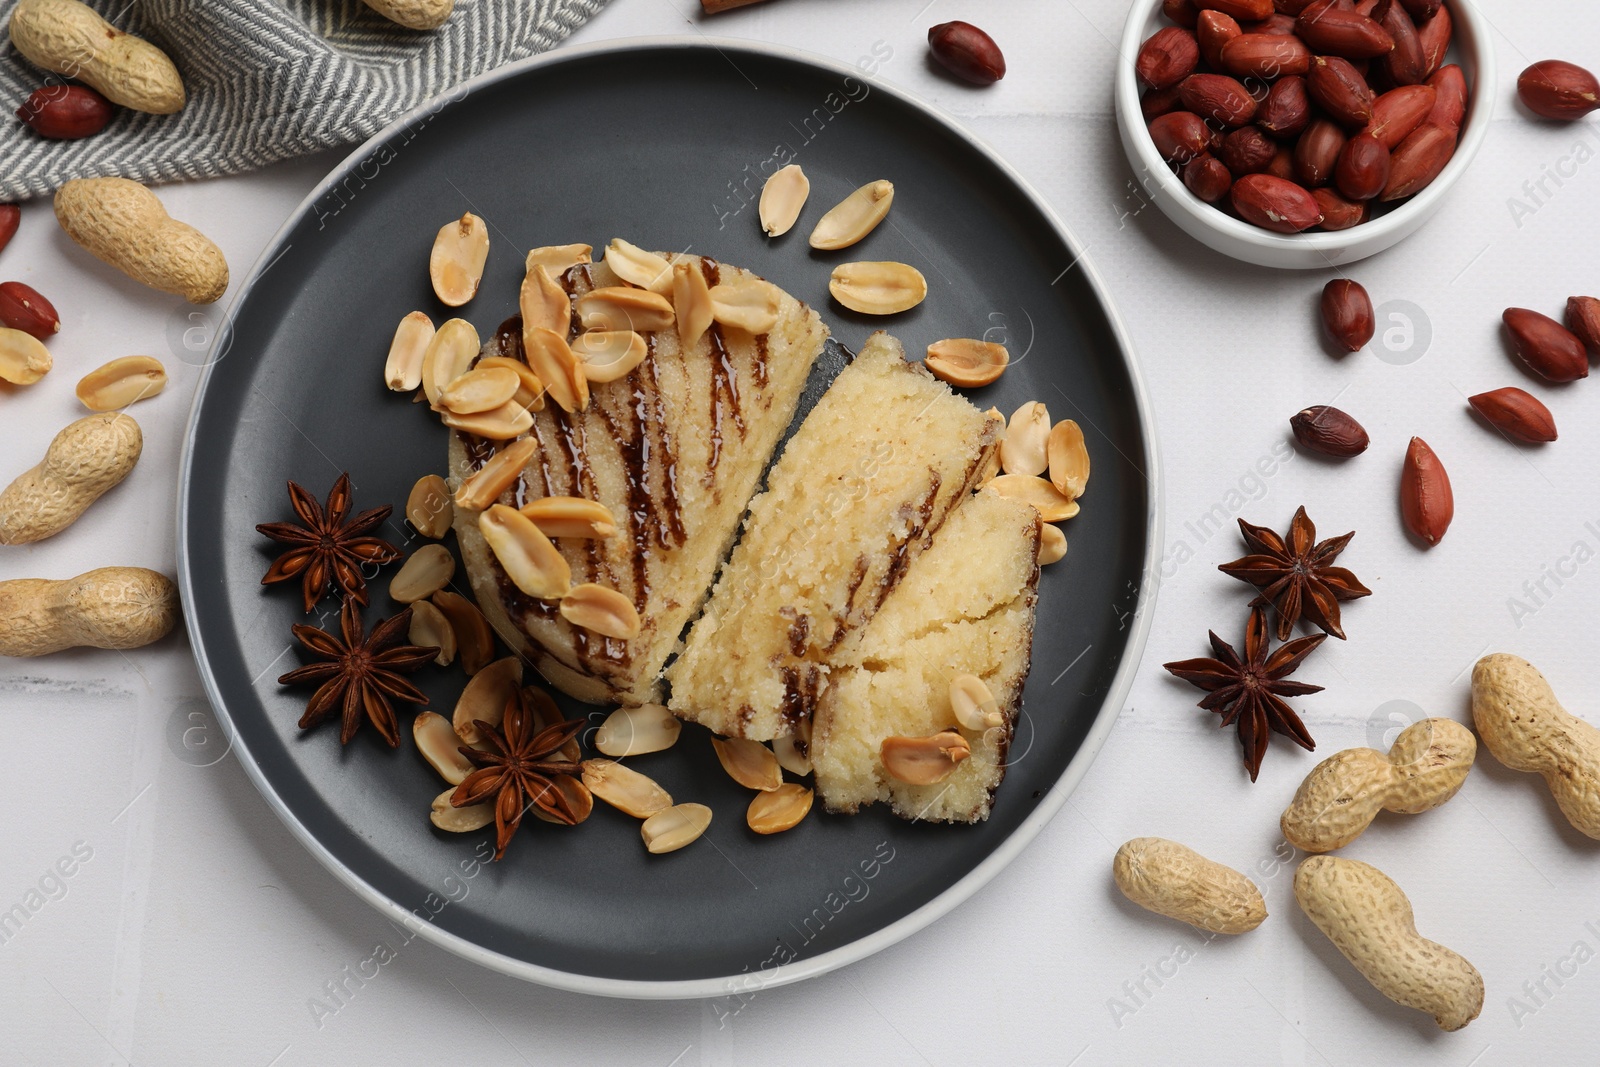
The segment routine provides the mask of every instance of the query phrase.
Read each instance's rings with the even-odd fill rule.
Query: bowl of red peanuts
[[[1137,0],[1122,38],[1114,104],[1122,143],[1142,189],[1178,227],[1213,249],[1253,264],[1292,269],[1326,268],[1372,256],[1407,237],[1432,217],[1480,147],[1490,124],[1495,76],[1489,28],[1470,0]]]

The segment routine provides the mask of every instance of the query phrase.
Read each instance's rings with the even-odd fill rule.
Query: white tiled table
[[[1104,751],[1064,810],[1019,860],[946,920],[850,969],[736,1004],[612,1002],[545,990],[490,973],[416,940],[362,985],[345,980],[393,930],[292,841],[232,759],[201,767],[180,740],[204,701],[188,647],[179,637],[134,654],[78,653],[0,665],[0,776],[8,799],[0,861],[0,911],[25,902],[32,915],[0,947],[0,1062],[53,1064],[602,1063],[608,1064],[1055,1063],[1517,1064],[1590,1062],[1600,1030],[1600,848],[1561,823],[1540,784],[1483,757],[1456,801],[1422,818],[1389,817],[1346,853],[1378,864],[1410,892],[1422,928],[1470,957],[1489,982],[1483,1017],[1455,1036],[1377,996],[1297,912],[1290,890],[1294,857],[1276,832],[1276,817],[1313,757],[1275,742],[1255,787],[1238,770],[1237,745],[1158,664],[1202,653],[1208,627],[1238,641],[1240,593],[1213,566],[1239,554],[1234,516],[1281,528],[1304,502],[1327,534],[1360,531],[1345,559],[1376,592],[1347,610],[1348,643],[1328,642],[1301,673],[1329,690],[1300,702],[1322,753],[1375,742],[1406,716],[1467,716],[1467,671],[1484,650],[1515,650],[1540,664],[1573,709],[1600,720],[1594,641],[1600,588],[1597,384],[1543,390],[1563,439],[1537,452],[1509,447],[1467,414],[1466,394],[1528,380],[1507,360],[1497,316],[1509,304],[1558,311],[1568,294],[1600,291],[1598,128],[1539,126],[1520,117],[1510,93],[1517,70],[1551,54],[1600,66],[1600,16],[1579,6],[1485,0],[1504,72],[1489,144],[1439,216],[1408,243],[1351,272],[1430,338],[1420,358],[1330,357],[1316,338],[1313,301],[1326,277],[1242,267],[1197,247],[1140,198],[1115,140],[1109,85],[1125,3],[784,0],[701,21],[696,0],[618,0],[574,39],[704,31],[781,42],[845,60],[893,51],[880,75],[931,99],[996,145],[1055,205],[1084,242],[1129,325],[1149,382],[1166,464],[1167,565],[1146,665]],[[148,441],[136,478],[66,537],[0,553],[0,576],[69,575],[110,560],[174,571],[173,498],[182,430],[205,336],[215,315],[145,291],[80,254],[34,203],[0,269],[56,297],[66,329],[52,346],[60,370],[25,395],[0,396],[0,451],[10,472],[78,411],[71,387],[81,372],[115,355],[152,350],[175,372],[168,396],[139,410]],[[1109,857],[1122,839],[1147,833],[1178,838],[1257,877],[1273,918],[1248,938],[1212,941],[1132,908],[1111,887]],[[240,280],[271,234],[336,157],[329,155],[239,178],[162,190],[171,211],[218,238]],[[1444,544],[1422,553],[1399,530],[1395,488],[1409,435],[1424,435],[1455,474],[1459,516]],[[926,26],[961,16],[985,26],[1004,46],[1011,74],[993,90],[973,91],[930,74],[923,55]],[[1322,464],[1285,448],[1287,418],[1303,405],[1338,400],[1373,432],[1372,451],[1349,465]],[[311,1009],[339,981],[346,991],[333,1015]]]

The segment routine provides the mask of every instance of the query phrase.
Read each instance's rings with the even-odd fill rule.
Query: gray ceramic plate
[[[1147,405],[1124,333],[1075,241],[1038,196],[986,147],[924,104],[857,69],[775,47],[725,40],[655,38],[558,51],[486,76],[390,128],[354,153],[306,200],[264,254],[221,330],[191,418],[180,506],[180,561],[188,627],[207,686],[243,764],[274,810],[321,861],[365,899],[446,947],[509,974],[584,992],[646,997],[711,996],[814,975],[890,945],[960,903],[1032,840],[1086,770],[1124,700],[1146,636],[1159,538],[1157,464]],[[1009,771],[990,820],[973,828],[906,824],[879,810],[848,818],[814,814],[789,834],[761,839],[743,826],[749,794],[722,774],[697,727],[672,750],[637,761],[679,798],[707,802],[717,815],[704,841],[664,858],[645,853],[635,821],[603,806],[577,831],[528,820],[502,864],[478,865],[491,831],[455,836],[434,830],[426,811],[443,784],[409,744],[391,752],[368,730],[342,750],[332,725],[304,734],[295,727],[308,691],[281,689],[274,679],[299,661],[288,632],[301,617],[296,589],[257,584],[274,553],[254,524],[288,517],[287,479],[324,494],[342,470],[352,474],[358,508],[403,501],[418,475],[444,469],[445,430],[380,381],[392,325],[416,307],[443,318],[426,276],[433,231],[470,208],[493,227],[489,272],[467,314],[485,335],[514,310],[524,251],[535,245],[625,237],[647,247],[698,252],[754,269],[819,309],[848,349],[884,324],[914,353],[940,337],[985,335],[1008,343],[1015,361],[1002,380],[971,398],[1007,412],[1036,397],[1084,426],[1095,468],[1082,514],[1068,525],[1070,555],[1043,575],[1033,666]],[[844,311],[826,293],[830,265],[844,259],[895,259],[919,265],[931,287],[924,305],[882,324]],[[895,181],[894,213],[866,242],[843,253],[813,253],[804,240],[819,213],[866,180]],[[761,234],[754,203],[764,173],[793,157],[811,177],[811,202],[795,233],[775,242]],[[462,676],[430,667],[417,677],[437,706],[452,707]],[[394,610],[377,580],[368,625]],[[384,535],[410,549],[418,543],[397,516]],[[568,706],[597,720],[605,709]]]

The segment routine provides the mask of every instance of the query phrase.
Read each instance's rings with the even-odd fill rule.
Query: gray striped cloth
[[[48,141],[10,116],[34,89],[61,81],[25,61],[6,39],[0,52],[0,203],[46,194],[76,177],[121,176],[149,183],[250,171],[276,161],[363,140],[405,111],[476,74],[553,47],[604,6],[607,0],[458,0],[450,20],[435,31],[410,31],[395,25],[354,0],[91,0],[89,4],[120,28],[152,41],[168,53],[184,77],[188,98],[182,112],[160,117],[118,108],[110,124],[96,136],[76,141]],[[0,0],[0,24],[8,23],[13,4]]]

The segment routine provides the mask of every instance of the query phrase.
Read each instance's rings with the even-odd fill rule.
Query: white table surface
[[[5,781],[0,906],[39,905],[0,948],[0,1064],[590,1063],[654,1065],[1060,1063],[1508,1064],[1590,1062],[1600,1030],[1600,847],[1565,825],[1538,779],[1510,772],[1484,753],[1457,799],[1424,817],[1387,816],[1343,854],[1376,863],[1409,892],[1421,929],[1474,961],[1489,985],[1482,1018],[1457,1035],[1379,997],[1300,914],[1290,893],[1294,855],[1275,820],[1314,757],[1275,741],[1256,786],[1240,772],[1237,745],[1158,664],[1203,653],[1207,628],[1240,639],[1242,592],[1213,566],[1240,554],[1234,516],[1282,529],[1302,502],[1327,534],[1360,531],[1344,559],[1376,592],[1345,611],[1349,643],[1328,641],[1300,674],[1328,691],[1299,701],[1322,754],[1383,739],[1396,723],[1428,714],[1468,720],[1468,670],[1486,650],[1516,651],[1540,665],[1572,709],[1600,721],[1593,633],[1600,599],[1597,384],[1533,385],[1508,357],[1497,317],[1510,304],[1559,313],[1568,294],[1600,291],[1597,127],[1535,125],[1511,101],[1516,72],[1550,54],[1599,66],[1600,14],[1573,6],[1485,0],[1502,66],[1494,126],[1480,158],[1435,220],[1404,245],[1350,271],[1432,340],[1398,356],[1332,358],[1317,339],[1314,298],[1330,274],[1277,273],[1218,258],[1182,235],[1136,193],[1110,118],[1110,76],[1127,3],[785,0],[703,20],[696,0],[617,0],[573,39],[702,32],[778,41],[852,62],[885,42],[894,55],[880,75],[929,98],[988,139],[1050,199],[1083,241],[1128,324],[1149,384],[1166,465],[1167,564],[1145,666],[1105,748],[1066,807],[1017,861],[948,917],[882,954],[833,974],[737,1002],[626,1003],[551,991],[490,973],[417,939],[320,1020],[312,1004],[394,932],[291,839],[231,757],[205,767],[181,734],[206,720],[200,680],[181,635],[135,653],[81,652],[0,664],[0,778]],[[208,328],[219,313],[144,290],[80,252],[35,202],[0,267],[52,297],[64,316],[54,373],[38,386],[0,396],[0,449],[7,477],[34,462],[53,431],[81,413],[71,392],[79,374],[113,356],[152,351],[174,373],[167,395],[137,408],[147,442],[138,470],[65,537],[0,552],[0,577],[67,576],[114,561],[174,571],[174,497],[180,442]],[[1257,878],[1272,917],[1252,935],[1212,941],[1122,901],[1108,875],[1114,847],[1139,834],[1174,837]],[[160,190],[171,211],[217,239],[241,281],[273,231],[337,157],[330,154],[243,177]],[[1401,533],[1395,497],[1401,457],[1411,434],[1424,435],[1454,474],[1458,518],[1441,546],[1422,552]],[[923,40],[928,25],[963,16],[986,27],[1004,47],[1011,72],[996,88],[977,92],[929,73]],[[1511,383],[1530,387],[1554,409],[1563,438],[1539,450],[1513,448],[1473,420],[1465,396]],[[1336,402],[1362,419],[1374,438],[1368,454],[1339,466],[1287,449],[1287,418],[1307,403]]]

